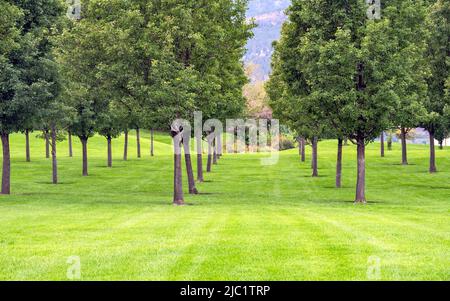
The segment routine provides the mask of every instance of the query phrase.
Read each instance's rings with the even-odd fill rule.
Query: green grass
[[[261,154],[225,155],[206,177],[207,181],[197,186],[202,195],[185,197],[190,206],[172,207],[172,160],[170,140],[166,135],[156,134],[155,158],[149,156],[149,133],[143,133],[142,159],[136,159],[134,136],[130,137],[130,160],[126,163],[121,160],[123,138],[114,140],[114,168],[106,168],[106,139],[94,136],[89,143],[90,177],[81,178],[80,142],[75,141],[75,158],[68,158],[66,141],[59,144],[60,186],[51,185],[51,161],[44,158],[44,144],[42,140],[32,139],[32,164],[24,161],[24,135],[12,135],[12,196],[0,196],[0,280],[66,280],[69,256],[80,256],[82,280],[366,280],[371,258],[380,258],[380,280],[450,280],[450,149],[437,150],[439,174],[427,174],[428,153],[426,146],[409,146],[410,166],[400,166],[400,150],[397,144],[385,159],[380,158],[377,144],[370,145],[367,153],[368,169],[367,188],[368,206],[353,205],[355,185],[355,150],[352,145],[344,148],[344,188],[334,189],[335,141],[327,141],[320,144],[319,164],[321,177],[313,180],[308,163],[300,163],[296,150],[283,152],[277,165],[267,167],[260,165]]]

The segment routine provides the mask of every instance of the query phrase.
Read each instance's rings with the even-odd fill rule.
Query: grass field
[[[0,280],[67,280],[68,258],[75,255],[81,259],[81,280],[378,280],[450,280],[450,148],[437,151],[439,174],[427,174],[428,152],[426,146],[409,146],[410,166],[401,166],[399,144],[383,159],[379,157],[379,145],[373,143],[368,150],[367,206],[353,205],[355,181],[355,150],[352,145],[344,148],[344,187],[340,190],[334,189],[334,174],[336,149],[334,141],[321,142],[319,146],[320,178],[310,178],[310,163],[300,163],[296,150],[283,152],[277,165],[268,167],[260,165],[261,154],[225,155],[206,177],[207,181],[197,186],[202,195],[185,197],[190,206],[172,207],[172,161],[170,137],[160,134],[156,135],[155,158],[150,158],[148,133],[144,133],[142,144],[143,159],[136,159],[134,135],[130,142],[130,161],[121,161],[123,139],[115,139],[113,146],[114,155],[113,169],[106,168],[106,139],[94,136],[89,142],[90,174],[88,178],[81,178],[80,142],[75,141],[75,158],[68,158],[66,141],[59,144],[59,170],[61,185],[51,185],[51,160],[44,158],[44,142],[38,139],[32,139],[32,163],[25,163],[24,135],[12,135],[12,196],[0,196]]]

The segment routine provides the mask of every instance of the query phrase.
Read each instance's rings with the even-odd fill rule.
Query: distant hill
[[[248,42],[246,55],[244,57],[244,61],[246,64],[253,63],[260,66],[259,70],[253,75],[253,79],[262,80],[267,79],[270,72],[270,63],[272,52],[273,54],[272,42],[279,39],[282,24],[283,24],[286,19],[284,12],[286,8],[290,5],[290,0],[250,0],[249,7],[247,14],[247,18],[255,18],[258,27],[254,31],[254,38]]]

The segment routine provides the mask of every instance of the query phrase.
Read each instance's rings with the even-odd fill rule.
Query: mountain
[[[272,42],[279,39],[282,25],[286,20],[287,18],[284,12],[290,4],[290,0],[250,0],[247,15],[248,18],[254,18],[258,27],[254,29],[254,37],[247,43],[247,51],[244,57],[244,61],[246,65],[251,64],[255,64],[259,67],[257,72],[252,75],[252,80],[263,80],[267,79],[271,69],[270,66],[271,56],[273,52]]]

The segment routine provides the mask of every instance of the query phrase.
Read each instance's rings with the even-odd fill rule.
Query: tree
[[[284,27],[281,41],[277,49],[281,63],[281,77],[290,99],[301,100],[302,106],[291,105],[295,109],[304,107],[303,113],[309,113],[307,119],[313,117],[337,129],[336,136],[347,137],[357,145],[357,156],[358,168],[356,196],[355,201],[365,203],[365,146],[378,137],[381,132],[388,127],[390,114],[398,105],[399,98],[403,95],[395,85],[406,85],[402,78],[406,72],[399,62],[397,51],[401,46],[398,41],[401,37],[393,24],[392,19],[402,16],[408,19],[408,13],[414,6],[414,2],[385,1],[382,17],[378,20],[367,19],[367,6],[361,1],[293,1],[289,14],[290,21]],[[420,22],[405,22],[411,27],[420,26]],[[404,28],[406,32],[412,28]],[[413,53],[418,56],[420,51]]]
[[[0,132],[2,140],[3,151],[2,194],[10,194],[10,154],[9,135],[14,132],[23,130],[30,125],[30,118],[50,101],[55,83],[45,75],[52,72],[53,65],[48,55],[51,49],[51,45],[48,41],[48,37],[52,35],[55,25],[62,14],[63,8],[60,2],[49,0],[27,1],[8,1],[0,0],[0,6],[2,13],[0,19],[0,30],[2,34],[2,42],[0,48],[0,63],[2,71],[0,77],[0,98],[2,102],[0,109]]]
[[[450,47],[450,43],[448,38],[450,35],[450,2],[443,0],[438,0],[431,6],[428,18],[428,25],[430,34],[426,56],[428,62],[431,70],[431,75],[428,79],[428,97],[426,98],[425,105],[427,112],[423,125],[430,135],[430,161],[429,172],[433,173],[437,172],[435,152],[435,138],[437,133],[439,135],[440,129],[445,128],[446,120],[446,106],[450,106],[450,100],[447,93],[448,89],[449,69],[450,59],[449,61]]]
[[[64,78],[64,87],[63,91],[67,106],[71,108],[75,113],[69,129],[70,133],[78,136],[82,144],[82,176],[88,176],[88,139],[94,135],[96,126],[99,118],[103,116],[104,111],[108,109],[108,100],[104,93],[106,85],[105,77],[102,77],[105,67],[104,63],[108,61],[106,49],[110,44],[109,28],[106,24],[96,20],[90,11],[83,10],[85,13],[81,19],[70,23],[58,39],[59,46],[56,50],[56,56],[61,68],[61,72]]]

